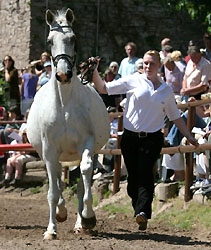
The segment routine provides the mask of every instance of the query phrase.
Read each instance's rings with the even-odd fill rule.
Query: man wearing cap
[[[181,90],[181,95],[186,97],[186,99],[191,96],[195,97],[197,100],[201,99],[201,94],[207,91],[209,87],[209,85],[211,81],[211,64],[208,60],[203,57],[198,46],[190,46],[188,53],[190,55],[190,59],[188,62],[183,80],[183,86]]]
[[[41,87],[48,82],[51,76],[52,69],[51,67],[51,63],[50,61],[46,61],[43,66],[44,66],[45,71],[42,73],[39,79],[39,81],[38,85]]]

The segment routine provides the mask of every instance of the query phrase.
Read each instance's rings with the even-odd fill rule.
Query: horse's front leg
[[[58,185],[60,181],[61,175],[61,166],[58,160],[58,155],[55,151],[49,150],[49,146],[45,148],[43,147],[45,149],[43,152],[43,158],[46,164],[49,182],[49,188],[47,197],[50,211],[50,215],[49,222],[47,229],[47,230],[44,234],[44,238],[45,240],[54,239],[56,238],[56,233],[57,229],[56,222],[56,208],[59,202],[59,198],[61,197],[61,192],[62,190],[58,187],[62,185]],[[64,207],[63,206],[63,201],[61,200],[60,206]]]
[[[92,159],[93,149],[93,139],[94,138],[90,137],[87,143],[85,148],[82,153],[82,158],[80,166],[81,174],[83,181],[84,190],[83,203],[83,208],[81,216],[82,218],[81,222],[83,229],[91,229],[95,227],[96,223],[96,219],[95,214],[92,207],[93,200],[92,198],[91,187],[91,183],[93,171]]]
[[[61,178],[62,170],[61,163],[60,165],[60,171],[58,173],[57,184],[59,189],[60,195],[58,204],[56,208],[56,220],[59,222],[64,222],[67,218],[67,210],[65,206],[65,200],[62,194],[63,190]]]

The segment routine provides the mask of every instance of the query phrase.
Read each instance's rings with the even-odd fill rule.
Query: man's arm
[[[191,144],[195,146],[198,146],[198,142],[197,141],[191,134],[188,130],[184,121],[181,117],[175,120],[173,120],[173,121],[182,134],[186,137]]]

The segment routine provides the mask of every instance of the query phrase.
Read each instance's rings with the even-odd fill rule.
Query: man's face
[[[146,54],[143,59],[143,68],[145,73],[147,77],[147,78],[151,79],[149,78],[154,77],[157,75],[158,70],[161,66],[161,64],[157,56],[153,55],[150,55]]]
[[[129,44],[126,48],[126,53],[128,57],[134,57],[135,55],[135,51]]]
[[[201,59],[201,55],[202,57],[201,53],[197,52],[193,52],[195,53],[190,54],[190,57],[193,63],[198,64]]]

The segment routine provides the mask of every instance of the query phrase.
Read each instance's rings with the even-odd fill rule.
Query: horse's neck
[[[72,79],[71,83],[62,84],[58,83],[55,77],[53,77],[53,90],[55,95],[56,101],[56,103],[60,103],[58,104],[62,107],[66,106],[67,102],[68,104],[71,98],[74,93],[73,93],[76,86],[75,75]]]

